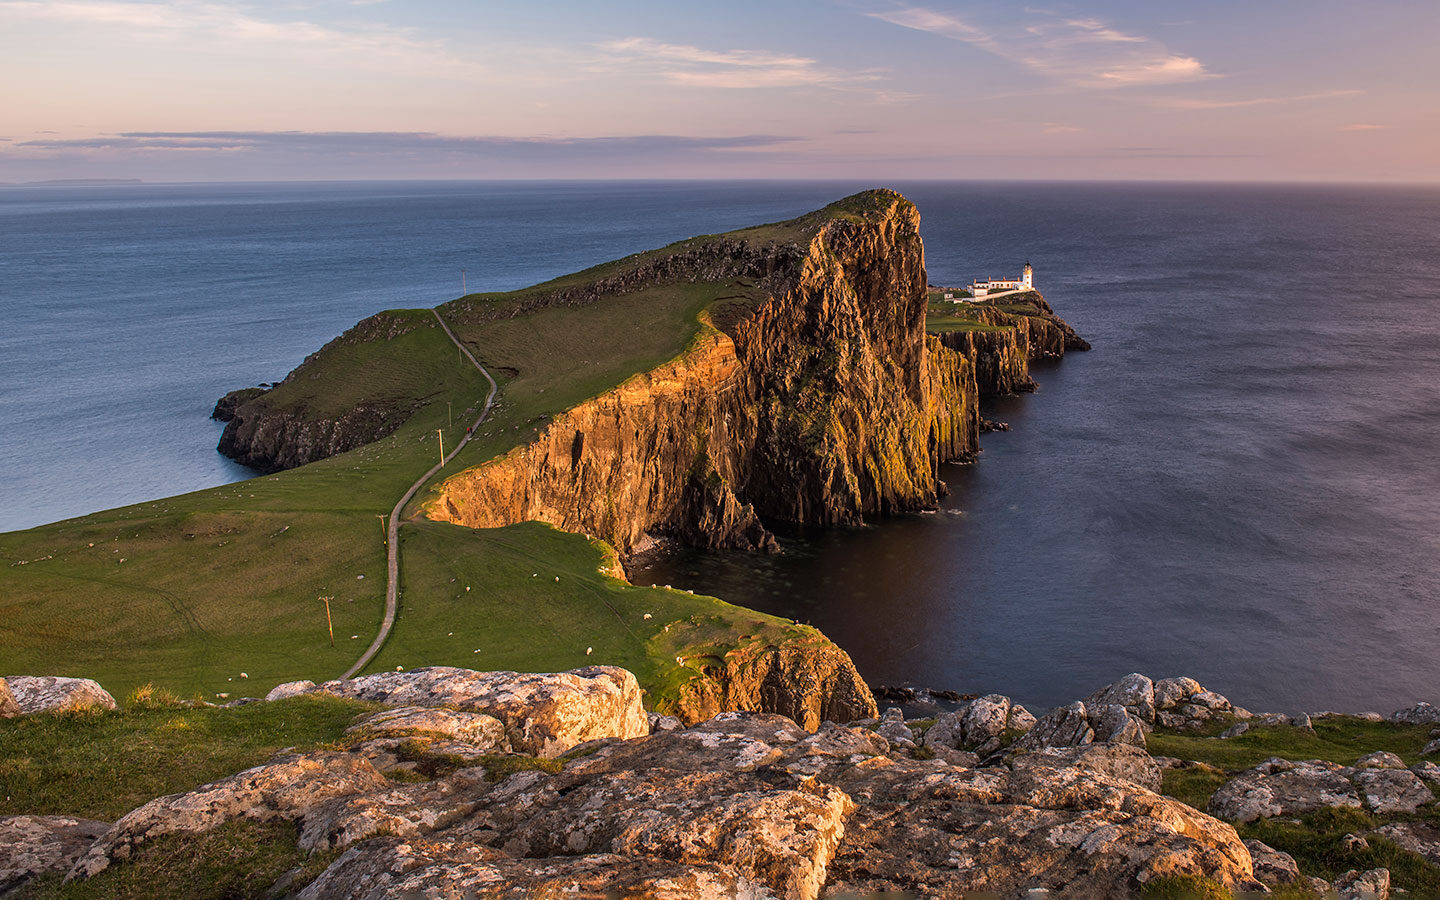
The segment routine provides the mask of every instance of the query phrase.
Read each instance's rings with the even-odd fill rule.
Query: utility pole
[[[386,526],[386,515],[382,514],[377,514],[377,518],[379,518],[382,529],[382,544],[388,545],[388,532]]]
[[[322,600],[325,604],[327,619],[327,625],[329,632],[330,646],[334,647],[333,621],[331,616],[330,597],[321,597]]]
[[[466,288],[466,270],[462,268],[461,272],[462,276],[462,296],[465,296],[468,292]]]
[[[453,427],[453,418],[452,401],[447,401],[447,427]]]
[[[440,452],[440,465],[443,466],[445,461],[445,456],[443,448],[443,429],[437,429],[437,436],[439,440]]]

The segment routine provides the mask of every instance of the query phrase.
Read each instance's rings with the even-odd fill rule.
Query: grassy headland
[[[0,619],[5,625],[0,674],[58,674],[94,678],[118,697],[147,682],[187,696],[260,695],[280,681],[335,678],[358,656],[378,628],[384,603],[385,559],[382,519],[398,497],[438,457],[437,428],[452,447],[477,414],[488,385],[437,326],[429,310],[395,310],[373,317],[314,355],[263,400],[271,406],[333,416],[360,403],[406,411],[410,417],[392,435],[347,453],[274,475],[0,535]],[[786,622],[677,590],[635,588],[600,573],[608,547],[532,524],[481,532],[419,521],[402,528],[401,607],[396,629],[371,669],[436,664],[543,671],[607,662],[632,668],[651,692],[668,690],[695,674],[676,662],[675,634],[704,630],[707,648],[783,640],[808,631]],[[454,329],[500,382],[500,399],[491,417],[443,475],[492,459],[531,439],[547,418],[685,352],[706,326],[702,312],[752,304],[762,295],[743,281],[662,282],[579,305],[532,309],[534,298],[593,283],[716,240],[802,241],[831,218],[858,215],[843,203],[794,221],[685,241],[519,291],[463,297],[442,309]],[[330,598],[336,645],[330,645],[322,596]]]

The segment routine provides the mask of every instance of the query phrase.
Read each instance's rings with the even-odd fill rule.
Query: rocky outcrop
[[[218,400],[211,414],[212,419],[227,423],[234,419],[238,408],[243,405],[267,392],[268,388],[250,387],[229,392]]]
[[[1402,724],[1440,724],[1440,708],[1427,702],[1419,702],[1412,706],[1392,713],[1388,720]]]
[[[1036,384],[1029,373],[1029,364],[1039,360],[1060,358],[1067,351],[1089,351],[1090,345],[1076,334],[1071,326],[1057,316],[1037,291],[1007,299],[1004,305],[1010,307],[1030,307],[1023,312],[1014,312],[984,304],[967,307],[966,312],[984,329],[945,331],[938,336],[941,343],[965,356],[972,365],[979,394],[983,397],[1008,395],[1036,390]]]
[[[327,366],[326,353],[337,348],[393,340],[418,328],[439,327],[432,321],[383,311],[362,321],[309,357],[272,389],[249,388],[231,392],[218,402],[212,417],[228,422],[216,449],[237,462],[266,473],[300,466],[348,451],[388,436],[407,420],[419,406],[419,402],[386,395],[382,386],[374,394],[335,412],[307,395],[306,382]]]
[[[978,446],[978,413],[970,360],[925,335],[925,278],[918,212],[894,192],[872,190],[790,226],[804,238],[763,245],[721,240],[735,264],[722,265],[723,254],[700,253],[708,267],[677,263],[665,270],[666,277],[694,280],[763,273],[769,297],[710,329],[681,357],[554,418],[534,442],[490,463],[451,476],[426,508],[428,516],[479,528],[538,518],[569,530],[601,535],[625,553],[648,532],[666,532],[704,546],[768,546],[760,519],[823,524],[858,523],[866,517],[932,506],[942,488],[935,475],[939,462],[971,456]]]
[[[1022,706],[1013,703],[1008,696],[991,694],[965,703],[953,711],[940,715],[924,735],[923,743],[932,748],[947,748],[985,755],[1000,749],[1004,740],[1026,733],[1036,725],[1036,718]]]
[[[72,864],[70,878],[89,878],[119,860],[137,859],[159,835],[204,833],[234,821],[293,822],[302,852],[341,852],[299,897],[373,899],[446,894],[520,898],[557,891],[586,896],[817,898],[893,893],[927,897],[1020,896],[1039,888],[1072,897],[1138,897],[1148,882],[1172,876],[1203,877],[1235,890],[1259,890],[1255,858],[1272,885],[1284,854],[1242,844],[1232,827],[1158,793],[1159,767],[1141,749],[1116,743],[1040,749],[979,766],[955,761],[967,755],[949,749],[928,759],[910,740],[897,747],[870,730],[824,722],[811,731],[780,715],[731,712],[685,728],[672,719],[646,736],[592,740],[577,752],[549,760],[514,754],[509,747],[515,721],[545,721],[554,711],[551,694],[513,673],[439,674],[393,673],[340,691],[384,702],[426,701],[383,709],[352,727],[339,749],[286,756],[196,789],[147,802],[109,827],[92,822],[83,855],[73,846],[54,857]],[[1018,707],[994,696],[972,710],[977,728],[989,712],[1010,722]],[[507,694],[519,699],[495,715],[470,709]],[[376,745],[403,740],[402,761],[377,751]],[[428,755],[443,768],[405,768]],[[46,869],[32,865],[15,883]],[[409,773],[403,784],[385,774]]]
[[[6,676],[3,680],[14,700],[19,713],[62,712],[89,708],[116,709],[115,699],[97,683],[91,679],[50,676]]]
[[[355,754],[322,752],[289,757],[245,771],[192,791],[158,798],[126,814],[99,839],[75,865],[71,876],[92,877],[113,862],[130,858],[146,841],[168,834],[208,832],[230,821],[243,820],[262,822],[282,820],[295,821],[330,798],[381,790],[389,783],[367,760]]]
[[[817,633],[814,637],[794,639],[777,647],[763,644],[743,646],[727,651],[719,665],[707,666],[700,677],[682,686],[672,712],[688,723],[702,721],[723,712],[738,710],[778,713],[814,730],[823,721],[847,722],[879,715],[875,700],[847,653]]]
[[[110,827],[108,823],[62,816],[21,816],[0,817],[0,896],[36,876],[56,872],[65,873]]]
[[[540,757],[554,757],[586,741],[608,738],[630,738],[648,734],[648,721],[641,703],[641,692],[633,673],[616,667],[595,666],[562,673],[542,674],[506,672],[480,672],[450,667],[425,667],[403,672],[387,672],[328,682],[314,688],[314,692],[405,707],[441,707],[486,714],[502,723],[510,750]],[[396,715],[372,723],[372,727],[395,726],[406,718]],[[430,714],[434,722],[440,714]]]
[[[1254,873],[1257,880],[1271,888],[1275,888],[1298,882],[1301,876],[1298,865],[1291,855],[1275,849],[1258,840],[1248,839],[1243,842],[1251,855]]]
[[[1274,816],[1295,816],[1325,808],[1337,807],[1364,808],[1377,814],[1411,813],[1435,801],[1435,796],[1419,777],[1405,768],[1349,767],[1321,760],[1295,762],[1273,758],[1225,783],[1212,796],[1209,806],[1210,813],[1232,821],[1247,822]]]

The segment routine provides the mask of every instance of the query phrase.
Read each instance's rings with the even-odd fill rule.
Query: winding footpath
[[[399,543],[399,523],[404,508],[422,486],[462,450],[489,414],[499,387],[488,371],[482,366],[471,352],[456,336],[435,308],[431,310],[446,334],[489,383],[490,388],[479,416],[455,448],[413,483],[392,509],[388,520],[387,543],[387,582],[385,610],[379,633],[357,662],[341,676],[344,680],[353,678],[373,660],[390,634],[398,611]]]

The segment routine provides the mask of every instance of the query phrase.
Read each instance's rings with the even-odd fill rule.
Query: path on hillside
[[[439,462],[413,483],[392,509],[389,517],[387,536],[387,580],[385,612],[379,632],[371,644],[360,658],[341,678],[351,679],[371,662],[385,642],[393,626],[398,609],[399,545],[399,522],[404,508],[423,485],[462,450],[489,414],[498,389],[497,383],[471,352],[456,336],[435,308],[433,314],[446,334],[489,383],[490,388],[479,416],[455,448]]]

